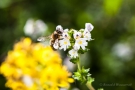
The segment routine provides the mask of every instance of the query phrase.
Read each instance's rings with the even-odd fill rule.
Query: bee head
[[[61,25],[59,25],[56,27],[56,31],[58,34],[62,34],[63,33],[63,29]]]

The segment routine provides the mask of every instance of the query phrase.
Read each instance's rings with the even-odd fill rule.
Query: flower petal
[[[90,32],[93,30],[94,26],[90,23],[86,23],[85,25],[85,29],[86,29]]]

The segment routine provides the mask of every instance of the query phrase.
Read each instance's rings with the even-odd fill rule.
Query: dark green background
[[[102,88],[106,90],[134,90],[135,88],[135,32],[135,0],[0,0],[0,62],[3,61],[8,51],[12,49],[14,43],[21,38],[25,36],[23,29],[26,22],[29,18],[40,19],[44,21],[49,27],[48,32],[53,32],[56,26],[60,24],[65,28],[72,28],[77,29],[84,28],[85,23],[88,22],[92,23],[94,25],[94,29],[92,32],[92,36],[95,40],[90,42],[89,45],[90,50],[87,54],[86,62],[85,67],[90,68],[90,72],[95,79],[93,85],[95,89]],[[114,51],[114,46],[120,43],[128,45],[131,49],[131,53],[127,54],[128,56],[122,57],[118,56]],[[4,77],[0,74],[0,90],[9,90],[4,87],[5,81]],[[76,81],[71,87],[77,87],[81,90],[87,90],[85,85],[80,85]],[[124,84],[131,84],[128,86],[108,86],[104,84],[117,84],[115,83]],[[127,48],[123,48],[122,52]],[[129,56],[130,58],[125,58]]]

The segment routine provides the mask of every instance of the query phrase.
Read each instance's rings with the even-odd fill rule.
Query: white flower
[[[24,27],[24,31],[25,35],[31,36],[32,38],[36,38],[40,35],[43,35],[48,28],[46,24],[41,20],[39,19],[40,20],[28,19]]]
[[[83,37],[87,40],[89,41],[92,40],[91,35],[90,31],[91,32],[93,30],[94,26],[90,23],[86,23],[85,25],[85,29],[83,33]]]
[[[34,20],[32,19],[28,19],[24,27],[24,33],[27,35],[32,35],[34,32]]]
[[[79,50],[80,48],[80,47],[84,50],[86,49],[84,48],[88,45],[88,41],[87,43],[85,38],[78,38],[80,39],[76,39],[74,47],[75,50]]]
[[[62,35],[62,39],[63,38],[71,39],[70,38],[68,34],[68,29],[65,29]]]
[[[71,46],[69,39],[65,38],[59,41],[60,45],[60,49],[64,49],[65,52],[68,47],[69,49],[69,46]]]
[[[60,48],[60,49],[64,49],[64,51],[68,48],[70,47],[68,46],[71,46],[69,38],[70,38],[67,32],[68,32],[68,29],[64,30],[64,33],[62,35],[62,37],[63,39],[59,41],[61,47]]]
[[[86,23],[85,26],[85,30],[88,30],[90,32],[93,30],[94,26],[90,23]]]
[[[38,31],[38,33],[42,34],[43,33],[48,29],[47,25],[41,20],[40,19],[35,21],[36,28]]]
[[[83,37],[87,40],[89,41],[92,40],[91,35],[91,34],[86,28],[83,33]]]
[[[69,54],[71,58],[75,58],[78,57],[78,53],[77,50],[73,49],[69,51]]]
[[[78,39],[81,38],[82,34],[81,32],[76,32],[78,31],[74,30],[74,35],[73,33],[74,39]]]
[[[67,32],[70,30],[66,29],[63,31],[67,33]]]
[[[59,44],[58,39],[56,39],[54,44],[53,45],[54,49],[58,49],[59,48]]]

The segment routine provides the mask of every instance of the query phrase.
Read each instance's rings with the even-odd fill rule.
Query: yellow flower
[[[2,64],[1,68],[1,72],[6,78],[7,79],[6,86],[12,88],[12,90],[52,90],[59,90],[59,87],[69,88],[70,84],[68,84],[73,82],[73,79],[68,76],[71,76],[71,73],[68,72],[65,66],[62,66],[62,61],[59,55],[55,50],[54,52],[50,46],[46,46],[46,47],[41,44],[37,43],[32,43],[31,39],[27,38],[26,38],[24,39],[14,45],[14,49],[11,51],[9,51],[7,56],[5,60]]]

